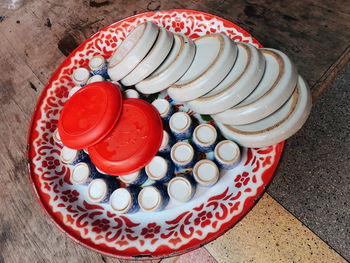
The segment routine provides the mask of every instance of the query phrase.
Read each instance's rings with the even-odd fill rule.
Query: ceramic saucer
[[[264,74],[262,79],[254,90],[250,95],[237,105],[223,112],[212,115],[213,119],[224,124],[237,125],[241,125],[254,122],[264,118],[274,112],[283,105],[293,92],[297,83],[298,76],[296,68],[290,59],[283,53],[274,49],[260,49],[266,60],[266,65]]]
[[[254,148],[270,146],[287,139],[299,130],[305,122],[310,112],[312,103],[311,98],[310,91],[305,81],[299,76],[298,79],[298,84],[292,95],[284,105],[274,113],[259,121],[250,124],[230,126],[217,122],[217,124],[223,135],[228,139],[235,141],[245,147],[254,147]]]
[[[157,39],[152,48],[146,56],[126,77],[121,80],[121,83],[125,86],[129,86],[134,85],[144,79],[148,76],[155,70],[159,67],[159,66],[165,59],[169,53],[173,43],[174,37],[172,33],[168,31],[164,28],[160,28],[159,33]]]
[[[193,60],[195,53],[196,49],[195,45],[192,40],[191,40],[185,36],[177,34],[174,34],[174,42],[170,52],[168,56],[155,72],[154,72],[148,77],[142,81],[136,84],[135,88],[144,94],[150,94],[159,92],[167,88],[176,82],[187,70],[190,66]]]
[[[230,38],[223,34],[215,33],[217,34],[209,34],[198,38],[194,41],[196,45],[196,53],[193,61],[187,72],[183,75],[179,81],[178,81],[167,90],[170,97],[177,101],[186,101],[193,100],[207,93],[219,84],[227,75],[235,62],[237,54],[237,46]]]
[[[221,112],[234,106],[247,97],[256,87],[263,75],[265,67],[265,59],[261,52],[252,45],[243,43],[238,43],[238,54],[236,62],[226,78],[217,86],[211,91],[202,97],[188,102],[189,107],[194,111],[201,114],[212,114]]]
[[[112,80],[117,81],[123,78],[128,74],[138,65],[151,49],[156,39],[159,32],[159,27],[151,22],[144,22],[137,26],[125,39],[115,51],[112,56],[109,62],[108,67],[108,74]]]

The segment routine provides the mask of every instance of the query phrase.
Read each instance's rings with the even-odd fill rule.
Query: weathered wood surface
[[[2,150],[0,154],[0,262],[117,262],[118,260],[101,256],[71,241],[60,232],[46,216],[34,197],[27,174],[25,155],[26,135],[31,115],[40,92],[55,69],[76,46],[99,29],[120,19],[131,15],[149,10],[160,10],[178,8],[196,9],[221,16],[238,24],[254,35],[264,46],[282,49],[295,61],[301,72],[313,87],[314,94],[319,94],[319,89],[326,87],[322,84],[328,82],[349,58],[350,29],[350,2],[346,0],[332,1],[311,0],[301,1],[288,0],[284,1],[258,0],[252,1],[234,0],[166,1],[150,0],[128,1],[46,0],[27,0],[19,10],[0,10],[0,128],[0,146]]]

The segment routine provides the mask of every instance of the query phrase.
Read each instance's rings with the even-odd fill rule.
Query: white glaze
[[[162,117],[166,116],[170,110],[170,104],[167,100],[163,99],[157,99],[152,102],[152,105],[156,108],[160,115]]]
[[[209,34],[195,40],[196,48],[196,53],[193,62],[187,72],[173,85],[168,90],[169,96],[178,101],[188,101],[193,100],[207,93],[217,86],[226,76],[234,64],[237,54],[237,47],[235,43],[225,35],[216,33],[217,34]]]
[[[156,71],[155,71],[148,77],[142,81],[136,84],[136,89],[145,94],[150,94],[154,93],[159,92],[167,88],[176,82],[187,70],[190,66],[193,60],[195,53],[196,49],[195,45],[192,40],[185,36],[177,34],[174,34],[174,40],[173,45],[170,52],[164,61],[159,67]]]
[[[86,83],[90,76],[90,72],[85,68],[77,68],[73,73],[72,79],[73,77],[73,82],[77,85],[82,85]]]
[[[193,175],[196,181],[201,184],[204,185],[211,185],[216,183],[219,177],[219,170],[215,163],[213,161],[204,159],[196,163],[193,169]]]
[[[312,103],[311,98],[310,91],[305,81],[299,76],[297,87],[290,98],[282,107],[272,114],[261,120],[250,124],[233,126],[217,123],[222,133],[226,138],[234,140],[244,147],[263,147],[273,145],[288,138],[298,131],[305,122],[310,112]]]
[[[190,126],[191,122],[191,120],[188,114],[184,112],[175,112],[171,117],[169,121],[170,128],[178,132],[181,132],[185,130]]]
[[[71,163],[76,157],[78,153],[78,151],[74,149],[69,148],[65,146],[64,146],[61,151],[60,157],[62,161],[62,162],[67,163]]]
[[[178,142],[172,147],[171,152],[171,158],[173,161],[174,162],[178,164],[186,164],[190,162],[193,159],[194,153],[193,147],[188,143],[186,142]]]
[[[234,106],[240,102],[250,94],[256,87],[263,75],[265,67],[265,59],[261,52],[252,45],[244,43],[238,43],[238,55],[236,63],[223,81],[211,91],[200,98],[188,102],[189,107],[194,111],[201,114],[212,114],[221,112]]]
[[[77,91],[81,89],[81,86],[76,86],[74,87],[69,91],[68,98],[72,97]]]
[[[139,99],[140,97],[140,95],[136,90],[132,89],[127,89],[123,92],[124,98],[134,98]]]
[[[87,164],[85,163],[78,163],[78,164],[74,166],[72,173],[71,179],[72,183],[79,184],[83,183],[86,181],[90,174],[90,170]]]
[[[192,191],[193,191],[192,187],[190,183],[188,180],[182,177],[175,177],[169,182],[168,187],[167,187],[170,198],[180,202],[185,202],[189,200],[192,196],[193,195]]]
[[[87,84],[93,83],[96,82],[100,82],[106,80],[100,75],[94,75],[88,79]]]
[[[111,206],[112,209],[117,212],[122,213],[126,212],[129,208],[131,206],[132,198],[130,193],[127,189],[123,188],[117,188],[112,194],[109,202]]]
[[[174,38],[172,33],[168,31],[164,28],[160,28],[160,30],[157,39],[149,52],[143,60],[125,77],[121,81],[123,85],[128,86],[134,85],[144,79],[157,69],[165,59],[169,53],[171,49],[173,42]]]
[[[106,182],[102,179],[95,179],[89,184],[88,189],[88,197],[93,201],[98,202],[102,200],[103,200],[106,195],[107,191],[107,186]]]
[[[194,131],[193,136],[195,141],[201,145],[205,146],[208,145],[209,145],[215,142],[217,138],[217,132],[215,128],[212,125],[208,124],[199,124]]]
[[[298,77],[296,68],[289,58],[280,51],[272,49],[260,49],[265,58],[266,62],[265,72],[262,79],[254,91],[250,95],[237,105],[223,112],[212,115],[213,119],[224,124],[237,125],[241,125],[254,122],[264,118],[272,113],[282,106],[290,96],[294,90],[297,83],[297,79]]]
[[[168,165],[166,161],[163,157],[157,156],[155,156],[151,161],[145,168],[146,172],[150,179],[154,180],[158,180],[165,176],[165,173],[166,175],[168,169]]]
[[[98,55],[96,56],[95,56],[90,60],[89,65],[90,69],[95,70],[102,68],[105,62],[105,60],[103,56],[99,55]]]
[[[159,30],[158,26],[157,26],[151,22],[143,22],[134,29],[119,46],[115,51],[112,56],[108,65],[108,74],[112,80],[117,81],[123,78],[128,74],[138,65],[151,49],[157,37]]]
[[[160,194],[158,189],[153,186],[147,186],[141,190],[139,195],[138,198],[139,204],[142,210],[147,211],[153,211],[157,209],[161,204],[161,194]]]

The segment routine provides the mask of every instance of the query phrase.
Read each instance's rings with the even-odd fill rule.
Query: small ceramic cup
[[[88,155],[82,150],[77,150],[69,148],[65,146],[64,146],[61,151],[60,158],[63,163],[74,165],[81,162],[85,162],[88,158]]]
[[[53,138],[54,142],[55,142],[60,145],[64,145],[63,144],[60,137],[58,130],[58,128],[56,128],[53,134]]]
[[[193,176],[197,183],[203,186],[211,186],[215,184],[218,181],[219,177],[219,170],[217,166],[213,161],[205,159],[198,161],[195,165],[193,169]]]
[[[193,148],[189,143],[185,142],[177,142],[171,149],[171,159],[174,163],[177,168],[180,169],[184,169],[192,167],[194,164],[194,157],[195,153]]]
[[[120,214],[130,213],[134,213],[138,211],[140,207],[138,203],[138,199],[139,189],[135,187],[129,187],[125,188],[119,188],[114,191],[111,195],[110,198],[109,203],[113,211]]]
[[[118,181],[113,178],[109,180],[103,178],[99,178],[91,181],[88,187],[87,195],[89,199],[90,200],[94,202],[104,203],[108,202],[112,193],[118,186]]]
[[[191,137],[193,130],[192,120],[188,114],[184,112],[176,112],[170,117],[169,124],[170,129],[175,137],[179,140],[183,140],[188,138]]]
[[[228,170],[232,169],[237,166],[240,161],[241,157],[240,150],[237,144],[234,142],[230,140],[226,140],[219,142],[216,146],[214,150],[214,157],[219,166],[223,169]]]
[[[90,83],[105,81],[105,79],[100,75],[94,75],[92,76],[88,79],[88,80],[86,84],[92,84]]]
[[[134,98],[138,99],[140,98],[140,94],[134,89],[126,89],[123,93],[123,95],[125,99],[130,98]]]
[[[209,152],[214,150],[216,141],[217,139],[217,132],[214,126],[213,126],[209,124],[200,124],[194,129],[193,136],[193,142],[198,151],[203,152]]]
[[[78,184],[87,185],[93,180],[101,177],[103,175],[99,172],[98,172],[94,165],[90,162],[82,162],[78,163],[73,167],[70,179],[73,184]]]
[[[150,179],[155,181],[162,182],[166,182],[170,180],[173,176],[174,172],[174,167],[172,163],[164,158],[160,156],[155,156],[148,165],[146,165],[145,169],[146,173]]]
[[[169,153],[171,151],[171,147],[173,146],[175,142],[173,137],[167,132],[164,129],[163,132],[163,136],[161,145],[159,149],[159,153],[165,154],[163,153]]]
[[[90,76],[90,72],[85,68],[77,68],[73,73],[72,78],[74,83],[77,85],[82,87],[83,86],[86,84]]]
[[[80,88],[81,90],[81,86],[76,86],[74,87],[69,91],[68,98],[72,97]]]
[[[93,75],[100,75],[104,78],[106,79],[109,78],[107,70],[107,63],[104,57],[100,55],[97,55],[92,58],[89,63],[89,66]]]
[[[167,194],[167,189],[164,185],[160,183],[157,183],[152,185],[144,187],[140,192],[138,196],[138,202],[140,206],[141,209],[146,212],[151,212],[160,211],[164,209],[168,203],[169,199],[168,192]]]
[[[167,187],[168,192],[170,199],[180,202],[186,202],[190,200],[193,196],[195,194],[196,186],[196,185],[193,179],[189,176],[177,176],[172,179],[169,183]]]
[[[119,176],[119,178],[121,181],[130,185],[142,185],[148,178],[148,177],[144,169],[138,171],[127,175]]]
[[[153,101],[152,104],[157,110],[159,113],[162,119],[168,121],[173,113],[173,109],[168,101],[164,99],[157,99]]]

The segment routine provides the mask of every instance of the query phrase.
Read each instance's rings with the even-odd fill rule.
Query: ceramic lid
[[[136,84],[136,89],[145,94],[150,94],[159,92],[167,88],[176,82],[187,70],[190,66],[193,60],[195,53],[196,49],[195,45],[192,40],[187,37],[183,35],[178,34],[174,34],[174,41],[170,52],[166,58],[160,66],[148,77],[140,82]]]
[[[159,27],[151,22],[147,21],[149,22],[144,22],[135,27],[134,30],[129,33],[125,39],[118,47],[115,51],[110,59],[108,66],[108,74],[112,80],[117,81],[123,78],[127,75],[138,65],[151,49],[157,37],[159,31]]]
[[[143,60],[125,77],[121,81],[123,85],[128,86],[134,85],[144,79],[157,69],[159,65],[163,62],[169,53],[171,49],[173,42],[174,38],[172,33],[168,31],[164,28],[160,28],[158,36],[152,48]]]
[[[76,92],[65,104],[61,112],[58,124],[59,133],[63,144],[74,149],[82,149],[94,145],[105,137],[113,127],[117,120],[122,110],[122,96],[119,87],[109,82],[97,82],[85,86]]]
[[[112,175],[123,175],[132,173],[137,171],[149,163],[156,154],[161,144],[163,133],[162,121],[156,109],[148,102],[138,99],[126,99],[123,103],[123,109],[118,121],[109,134],[98,143],[88,149],[90,157],[94,164],[100,169]]]
[[[297,87],[289,99],[282,107],[272,114],[261,120],[250,124],[242,125],[227,125],[216,122],[223,135],[227,138],[235,141],[245,147],[264,147],[276,144],[288,138],[298,131],[305,122],[310,112],[312,103],[311,98],[310,91],[305,81],[299,76]]]
[[[238,43],[238,54],[236,62],[224,80],[211,91],[200,98],[188,102],[189,107],[194,111],[201,114],[212,114],[224,111],[232,107],[240,102],[250,94],[255,88],[261,79],[263,75],[265,67],[265,59],[261,52],[252,45],[243,43]]]
[[[215,33],[217,34],[209,34],[198,38],[194,41],[196,46],[196,53],[193,62],[185,74],[173,85],[168,90],[169,96],[178,101],[186,101],[193,100],[209,92],[223,80],[234,64],[237,54],[237,46],[230,38],[223,34]]]
[[[258,85],[250,95],[237,105],[223,112],[212,115],[213,119],[224,124],[237,125],[241,125],[251,123],[262,119],[275,111],[286,102],[294,90],[297,82],[298,77],[296,68],[289,58],[283,53],[277,50],[271,49],[260,49],[266,60],[266,65],[264,74]]]

